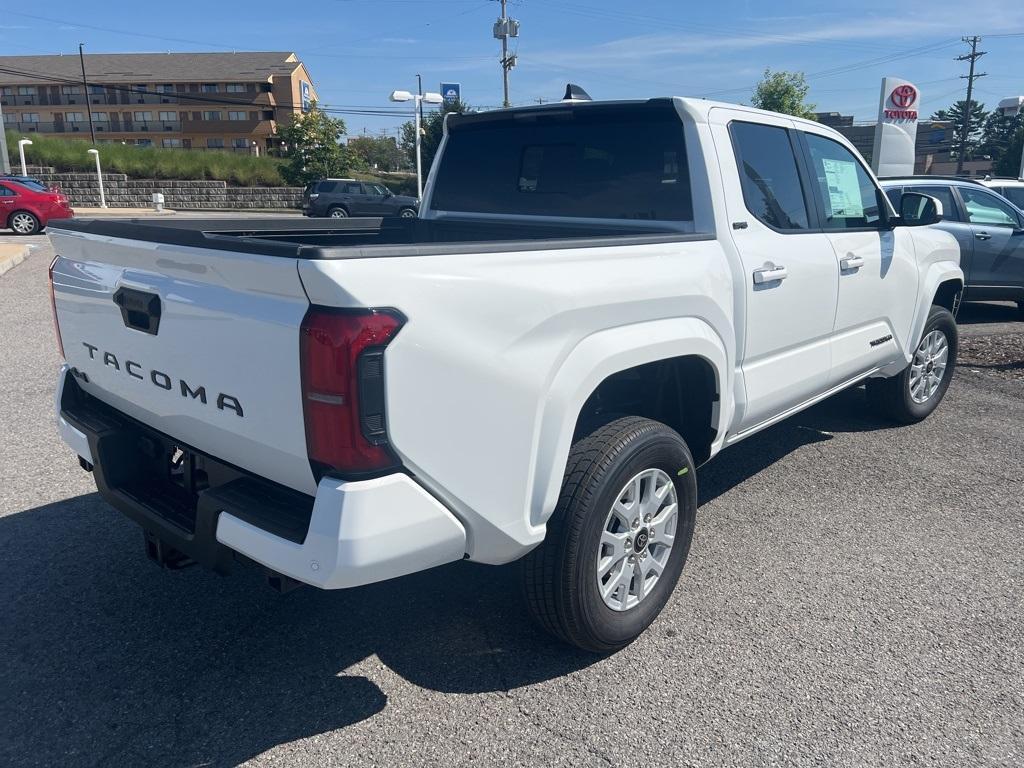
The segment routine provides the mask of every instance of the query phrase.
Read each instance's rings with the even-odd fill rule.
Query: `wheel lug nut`
[[[631,526],[633,529],[638,528],[640,523],[640,520],[641,519],[637,518],[632,521]]]
[[[650,523],[651,519],[651,515],[646,515],[644,518],[645,523]]]

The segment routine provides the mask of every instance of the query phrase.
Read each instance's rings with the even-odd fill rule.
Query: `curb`
[[[24,261],[28,254],[30,249],[30,245],[0,245],[0,277],[16,266]]]

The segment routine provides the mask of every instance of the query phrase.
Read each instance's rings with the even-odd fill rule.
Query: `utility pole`
[[[10,174],[11,171],[5,131],[4,127],[2,105],[0,105],[0,173],[6,174]]]
[[[493,26],[493,38],[501,40],[502,48],[501,62],[503,82],[503,105],[506,109],[511,106],[509,98],[509,73],[516,65],[518,57],[514,54],[508,55],[508,39],[518,37],[519,31],[519,22],[507,16],[507,0],[500,0],[501,8],[501,16]]]
[[[92,110],[91,109],[91,101],[86,74],[84,59],[84,44],[80,43],[79,47],[80,53],[80,62],[81,66],[83,87],[87,109],[91,139],[92,146],[96,146],[96,141]]]
[[[980,77],[986,76],[986,73],[975,73],[975,61],[987,53],[983,51],[977,51],[977,46],[981,38],[977,35],[969,37],[962,37],[963,41],[971,46],[971,52],[957,57],[956,61],[969,61],[969,75],[959,77],[968,81],[965,107],[960,130],[960,144],[957,161],[957,174],[962,173],[965,153],[970,126],[972,109],[972,96],[974,80]]]

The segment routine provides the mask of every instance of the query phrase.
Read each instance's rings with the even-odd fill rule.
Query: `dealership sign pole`
[[[878,117],[874,137],[872,160],[872,167],[877,176],[905,176],[914,174],[916,137],[919,113],[920,93],[916,86],[905,80],[893,77],[887,77],[882,80]]]

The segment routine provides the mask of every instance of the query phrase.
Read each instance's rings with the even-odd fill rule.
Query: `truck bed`
[[[174,218],[158,219],[69,219],[52,223],[49,229],[113,238],[311,260],[424,256],[674,242],[714,239],[712,234],[681,231],[679,227],[643,221],[614,223],[555,223],[518,220],[417,219],[353,218],[346,219],[270,218]]]

